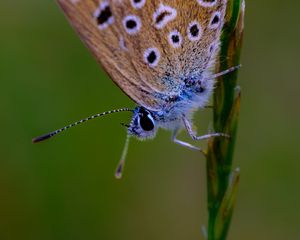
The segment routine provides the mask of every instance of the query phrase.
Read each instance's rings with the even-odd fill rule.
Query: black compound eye
[[[153,118],[152,118],[150,113],[144,110],[141,110],[140,113],[140,127],[145,131],[151,131],[153,130],[155,126],[154,127],[154,122]]]
[[[147,116],[143,117],[140,120],[140,124],[141,128],[145,131],[150,131],[154,129],[154,124],[152,119]]]

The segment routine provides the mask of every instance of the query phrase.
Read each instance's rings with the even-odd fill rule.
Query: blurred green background
[[[135,105],[104,74],[70,27],[62,13],[53,0],[38,1],[34,0],[20,1],[0,0],[0,78],[1,82],[0,95],[1,126],[0,151],[0,240],[108,239],[116,240],[203,239],[200,228],[207,220],[206,206],[205,159],[197,153],[170,143],[170,132],[160,131],[155,140],[145,142],[131,141],[124,179],[120,181],[114,180],[114,172],[121,153],[125,138],[125,130],[118,123],[130,121],[130,115],[125,113],[99,119],[65,133],[43,144],[32,145],[31,138],[97,112]],[[271,1],[249,0],[247,4],[246,31],[242,59],[243,67],[240,73],[240,83],[243,95],[239,134],[234,165],[241,167],[241,183],[229,239],[299,239],[300,213],[300,146],[299,69],[300,37],[299,20],[300,2],[289,0],[284,2],[277,0]],[[210,109],[195,114],[199,132],[206,133],[212,119]],[[188,140],[184,132],[181,137]]]

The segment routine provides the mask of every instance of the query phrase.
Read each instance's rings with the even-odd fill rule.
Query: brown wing
[[[174,95],[179,91],[183,79],[194,73],[206,71],[214,52],[209,50],[211,45],[218,42],[226,8],[226,0],[220,0],[126,0],[57,0],[73,26],[79,34],[81,38],[115,83],[130,97],[138,104],[152,110],[157,110],[161,109],[169,95]],[[214,17],[217,12],[217,24],[213,25]]]

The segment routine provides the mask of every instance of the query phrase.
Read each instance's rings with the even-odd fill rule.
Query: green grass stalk
[[[207,155],[207,188],[208,214],[209,218],[208,221],[207,236],[208,240],[225,240],[227,236],[235,204],[239,179],[239,168],[233,171],[232,163],[239,117],[241,93],[237,85],[238,71],[236,71],[218,78],[214,95],[213,122],[215,131],[229,134],[231,138],[214,138],[209,141]],[[244,17],[245,5],[244,0],[228,0],[228,4],[225,23],[221,40],[221,49],[216,70],[216,72],[220,72],[231,67],[236,66],[240,64],[240,56],[242,44],[244,24]]]

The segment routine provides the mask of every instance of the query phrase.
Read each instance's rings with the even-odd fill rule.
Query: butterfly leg
[[[208,139],[214,137],[224,137],[228,138],[231,137],[227,134],[221,133],[212,133],[200,136],[197,136],[195,132],[192,129],[192,127],[190,122],[184,115],[183,117],[183,121],[186,129],[189,134],[193,140],[203,140]]]
[[[177,139],[177,136],[179,132],[179,128],[176,128],[173,133],[172,136],[172,141],[175,143],[185,147],[189,148],[193,150],[199,151],[203,151],[198,147],[194,146],[188,143]]]

